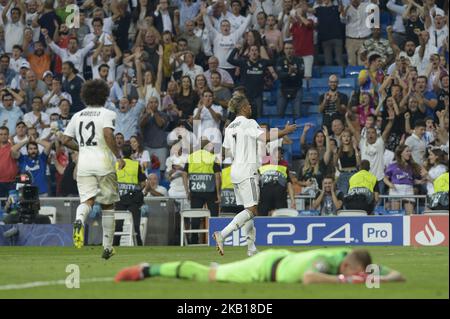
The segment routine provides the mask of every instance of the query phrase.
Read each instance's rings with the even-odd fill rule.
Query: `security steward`
[[[221,213],[231,213],[236,214],[244,210],[244,206],[236,204],[236,200],[233,183],[231,181],[231,166],[232,162],[231,158],[226,158],[223,162],[222,172],[221,179],[222,180],[221,187],[221,210],[220,208]]]
[[[449,193],[449,172],[447,172],[442,174],[434,180],[433,184],[434,188],[434,193],[430,196],[428,200],[429,206],[432,210],[448,210],[449,208],[448,191]]]
[[[145,185],[146,177],[138,161],[131,159],[132,149],[129,144],[124,144],[122,148],[122,152],[125,163],[125,167],[119,171],[118,167],[118,163],[116,163],[116,170],[120,199],[120,201],[116,203],[115,208],[117,210],[127,210],[131,212],[133,217],[133,222],[138,246],[142,246],[142,240],[140,234],[140,209],[144,202],[144,195],[142,191]],[[114,245],[117,245],[118,243],[115,237]]]
[[[349,189],[348,193],[344,198],[344,205],[345,209],[352,209],[363,210],[367,212],[367,214],[373,214],[373,212],[375,205],[378,201],[379,196],[378,189],[378,184],[376,176],[369,172],[370,170],[370,162],[367,160],[362,160],[360,166],[360,170],[351,177],[349,181]]]
[[[269,213],[274,210],[288,207],[287,200],[287,196],[289,195],[291,202],[291,208],[296,209],[296,204],[294,192],[292,184],[290,180],[287,162],[282,160],[282,148],[275,148],[271,156],[267,158],[263,161],[263,165],[259,168],[260,178],[260,202],[258,208],[258,216],[269,216]]]
[[[210,212],[211,216],[218,216],[219,210],[221,182],[221,167],[216,157],[213,153],[214,145],[207,140],[202,140],[202,149],[196,150],[189,155],[184,171],[183,178],[185,189],[191,204],[191,208],[203,208],[205,203]],[[192,229],[199,229],[200,225],[200,219],[196,218],[192,220]],[[192,233],[190,244],[198,244],[198,233]]]

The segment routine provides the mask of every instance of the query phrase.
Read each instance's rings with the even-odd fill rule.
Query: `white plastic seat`
[[[208,223],[206,221],[204,226],[208,227],[204,229],[195,229],[185,230],[185,218],[203,218],[207,221],[210,217],[210,211],[207,209],[191,209],[187,210],[180,211],[180,246],[184,246],[185,242],[185,238],[186,234],[193,233],[207,233],[207,244],[196,244],[196,246],[209,246],[209,230]],[[188,245],[187,240],[186,241],[186,245]]]
[[[272,212],[272,217],[277,217],[281,216],[290,217],[298,217],[299,215],[298,211],[294,209],[288,208],[285,208],[281,209],[277,209]]]
[[[147,235],[148,223],[148,217],[141,217],[140,224],[140,234],[142,242],[142,245],[145,245],[145,240]]]
[[[50,218],[51,224],[55,224],[56,222],[56,207],[50,206],[41,206],[39,213],[41,215],[47,216]]]
[[[337,213],[338,216],[350,216],[348,217],[355,216],[367,216],[367,212],[363,210],[339,210]]]
[[[115,221],[123,220],[123,226],[122,231],[115,231],[114,236],[121,236],[120,241],[120,246],[136,246],[137,243],[136,234],[134,230],[134,225],[132,213],[128,211],[115,211],[114,214]]]

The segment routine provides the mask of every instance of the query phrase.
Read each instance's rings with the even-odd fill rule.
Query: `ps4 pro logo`
[[[332,230],[321,238],[317,238],[317,229],[325,228],[328,225],[324,223],[311,223],[307,225],[305,233],[296,231],[296,225],[289,223],[269,223],[267,227],[270,231],[267,235],[267,244],[270,245],[274,244],[274,240],[278,237],[292,236],[297,234],[296,239],[291,240],[293,245],[301,245],[310,244],[314,242],[320,244],[321,242],[326,243],[330,243],[335,242],[347,244],[360,242],[360,241],[352,236],[350,223],[346,223]],[[362,238],[363,242],[371,243],[378,242],[388,242],[392,241],[392,225],[387,223],[364,223],[362,229],[363,234]],[[299,239],[300,236],[305,238]]]

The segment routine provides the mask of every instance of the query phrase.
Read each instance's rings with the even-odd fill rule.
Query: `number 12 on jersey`
[[[84,126],[84,122],[82,120],[79,125],[79,133],[80,137],[79,146],[96,146],[98,142],[94,141],[93,141],[95,137],[95,125],[93,121],[88,122],[86,126]],[[85,143],[85,139],[87,139],[86,141]]]

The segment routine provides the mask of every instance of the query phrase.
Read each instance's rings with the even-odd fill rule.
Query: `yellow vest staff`
[[[357,188],[365,188],[369,190],[369,191],[373,193],[374,192],[374,188],[377,182],[377,180],[376,176],[369,172],[365,170],[361,170],[353,175],[350,179],[349,182],[349,193],[352,189]]]
[[[445,172],[447,173],[442,174],[437,178],[435,180],[433,184],[434,186],[434,191],[435,193],[442,192],[449,192],[449,172]]]

